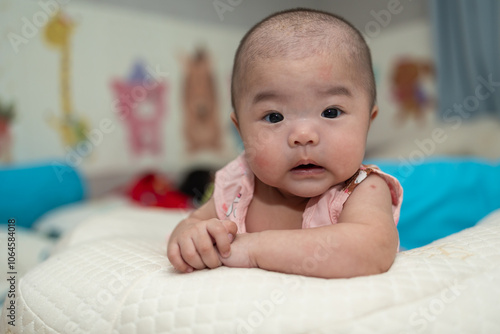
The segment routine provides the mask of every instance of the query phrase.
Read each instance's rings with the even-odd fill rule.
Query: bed
[[[384,169],[399,178],[405,188],[404,213],[399,229],[404,250],[399,253],[392,268],[385,274],[357,278],[328,280],[276,273],[258,269],[240,269],[223,267],[186,274],[176,273],[165,256],[165,237],[189,211],[137,207],[118,197],[60,207],[41,217],[32,228],[39,235],[62,235],[59,239],[43,244],[48,255],[16,281],[16,299],[6,298],[3,306],[0,332],[13,333],[330,333],[452,333],[461,332],[500,333],[500,206],[500,164],[472,159],[430,160],[415,167],[412,173],[402,173],[400,165],[381,161],[376,162]],[[15,304],[15,326],[9,325],[11,299]]]
[[[415,332],[438,333],[472,332],[483,333],[496,333],[500,331],[499,309],[500,291],[500,210],[492,213],[476,226],[419,248],[399,253],[392,268],[385,274],[349,279],[328,280],[281,274],[257,269],[220,268],[185,274],[176,273],[166,259],[164,237],[186,213],[136,208],[118,208],[86,220],[64,238],[50,258],[32,270],[19,281],[16,303],[16,327],[8,326],[8,304],[3,305],[2,332],[11,333],[306,333],[411,333]]]

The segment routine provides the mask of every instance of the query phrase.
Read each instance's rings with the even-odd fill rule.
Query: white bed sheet
[[[424,247],[399,253],[392,268],[385,274],[347,279],[321,279],[276,273],[257,269],[220,268],[185,274],[175,272],[165,256],[165,236],[186,213],[157,210],[122,208],[87,220],[63,240],[56,253],[21,279],[16,300],[16,327],[8,326],[6,317],[2,318],[1,329],[17,333],[295,333],[500,333],[500,211],[494,212],[475,227],[437,241]]]
[[[55,244],[55,240],[46,236],[37,233],[30,229],[24,228],[17,226],[13,232],[15,238],[13,247],[14,255],[12,261],[8,261],[8,231],[6,223],[0,231],[0,260],[2,272],[8,277],[7,272],[15,272],[17,277],[21,277],[38,264],[47,259],[52,251]],[[0,304],[4,301],[10,289],[10,284],[6,278],[0,281]],[[9,267],[12,263],[12,268]]]

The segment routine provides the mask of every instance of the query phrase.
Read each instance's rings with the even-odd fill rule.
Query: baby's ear
[[[370,125],[372,121],[377,117],[378,113],[379,110],[377,105],[374,105],[370,113]]]
[[[237,116],[235,112],[233,112],[235,111],[231,112],[230,117],[233,123],[238,131],[239,133],[240,131],[240,130]]]

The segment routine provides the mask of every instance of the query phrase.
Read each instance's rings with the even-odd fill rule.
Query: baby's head
[[[344,19],[331,13],[309,9],[297,8],[276,13],[267,17],[252,27],[245,35],[241,41],[234,58],[231,86],[231,100],[234,111],[238,113],[238,105],[241,95],[245,93],[246,76],[256,62],[263,61],[273,58],[283,58],[296,59],[316,55],[328,56],[332,52],[342,52],[345,65],[350,67],[354,75],[358,76],[360,82],[366,90],[372,108],[376,103],[376,88],[372,65],[370,50],[361,34],[354,26]]]
[[[344,20],[331,14],[307,9],[296,9],[275,14],[261,21],[245,35],[236,53],[232,81],[232,100],[234,112],[231,116],[243,140],[247,162],[258,180],[286,194],[305,198],[320,195],[334,185],[342,183],[355,173],[363,160],[368,132],[371,122],[377,113],[375,102],[375,87],[370,52],[361,34],[351,25]]]

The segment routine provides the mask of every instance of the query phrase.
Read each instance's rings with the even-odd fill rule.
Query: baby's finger
[[[202,269],[207,268],[203,261],[198,252],[195,243],[195,241],[190,238],[183,240],[179,242],[180,253],[183,259],[187,264],[196,269]]]
[[[183,260],[181,255],[180,253],[180,249],[177,243],[172,243],[167,246],[167,256],[170,262],[174,267],[176,269],[179,271],[187,273],[192,272],[194,269]]]
[[[214,246],[212,239],[208,231],[205,230],[204,233],[200,233],[193,238],[196,248],[201,259],[206,267],[213,268],[219,267],[222,263],[220,262],[219,257]]]
[[[238,229],[237,225],[233,221],[227,220],[223,220],[222,223],[226,229],[227,233],[232,235],[230,236],[232,236],[230,241],[232,242],[238,231]]]
[[[214,224],[207,224],[207,228],[208,232],[213,238],[218,250],[222,257],[228,257],[230,254],[230,248],[231,248],[230,244],[232,240],[229,238],[228,233],[224,225],[219,222],[215,222]]]

